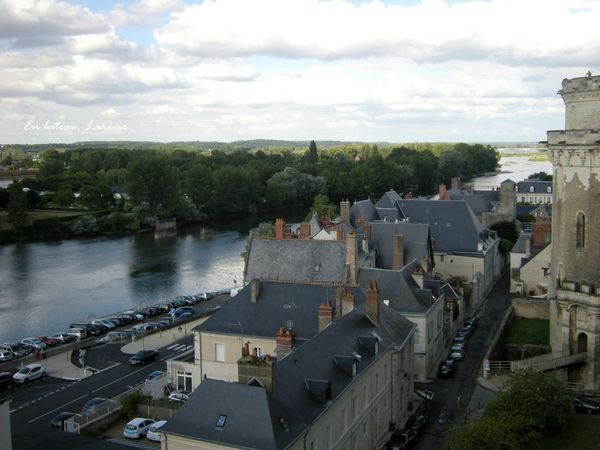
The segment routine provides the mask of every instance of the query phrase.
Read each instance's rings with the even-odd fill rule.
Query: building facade
[[[547,132],[547,143],[549,154],[554,166],[553,178],[552,251],[551,261],[552,287],[550,298],[550,339],[553,352],[586,353],[586,365],[570,366],[567,375],[569,380],[583,383],[589,388],[596,389],[600,387],[600,282],[598,242],[600,242],[600,210],[597,205],[600,194],[600,76],[587,76],[582,78],[564,79],[560,93],[565,104],[566,114],[565,130]]]

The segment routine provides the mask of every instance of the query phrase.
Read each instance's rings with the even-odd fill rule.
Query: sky
[[[27,144],[102,140],[185,141],[229,141],[249,139],[326,140],[377,142],[504,142],[545,140],[547,130],[564,128],[564,105],[558,93],[562,80],[600,71],[600,0],[497,0],[481,1],[417,0],[375,1],[345,0],[129,0],[0,0],[0,144]]]

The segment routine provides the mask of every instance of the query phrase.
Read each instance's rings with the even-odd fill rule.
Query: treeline
[[[312,141],[307,149],[272,148],[268,150],[211,151],[207,152],[180,150],[87,149],[45,150],[40,154],[37,177],[23,180],[21,184],[32,192],[24,196],[27,206],[69,207],[73,205],[91,209],[106,209],[135,214],[142,224],[152,224],[155,220],[174,216],[183,221],[200,220],[208,216],[239,215],[295,206],[309,206],[316,195],[325,195],[335,203],[342,199],[378,198],[385,190],[394,189],[401,193],[411,192],[415,195],[429,195],[437,190],[437,185],[458,176],[464,179],[497,169],[498,156],[492,147],[476,144],[419,144],[380,148],[375,145],[347,144],[321,149]],[[7,208],[11,201],[7,190],[0,190],[0,208]],[[34,192],[45,192],[42,198]]]

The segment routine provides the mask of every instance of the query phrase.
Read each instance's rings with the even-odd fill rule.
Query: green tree
[[[337,214],[337,209],[335,205],[330,201],[329,197],[323,194],[320,194],[314,197],[313,202],[307,215],[304,220],[309,222],[312,217],[313,212],[316,212],[318,217],[322,217],[326,215],[331,218],[334,218]]]
[[[540,171],[535,173],[531,175],[526,179],[530,180],[549,181],[553,181],[553,176],[552,174],[548,174],[544,171]]]
[[[307,151],[305,154],[305,159],[308,165],[309,164],[314,164],[318,162],[318,153],[317,146],[314,140],[311,140]]]
[[[23,191],[22,183],[19,181],[15,181],[10,184],[8,191],[9,191],[9,202],[7,206],[8,214],[8,219],[12,226],[13,226],[17,233],[21,233],[26,226],[28,221],[27,214],[27,201],[25,193]]]
[[[514,221],[502,221],[494,224],[490,226],[490,229],[497,232],[499,238],[508,240],[515,244],[518,238],[520,233],[518,227]]]
[[[60,206],[69,206],[73,203],[74,199],[74,195],[72,190],[69,185],[64,185],[59,188],[59,190],[55,192],[53,199],[54,203]]]
[[[191,200],[198,208],[210,207],[213,199],[213,190],[214,186],[212,173],[210,168],[206,165],[201,163],[195,163],[190,169],[186,176],[185,185],[185,189]]]

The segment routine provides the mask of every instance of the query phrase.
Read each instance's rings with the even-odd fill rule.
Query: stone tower
[[[600,76],[591,76],[563,80],[561,93],[566,109],[565,130],[547,132],[548,153],[554,167],[553,176],[553,190],[555,198],[552,209],[552,239],[550,307],[550,341],[553,352],[567,352],[572,355],[586,352],[586,365],[570,366],[568,370],[569,381],[583,382],[588,388],[600,389]]]

